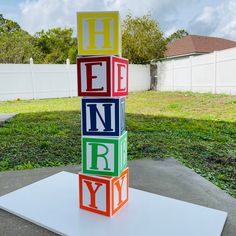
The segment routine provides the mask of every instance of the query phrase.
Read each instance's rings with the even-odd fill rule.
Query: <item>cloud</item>
[[[71,27],[76,28],[76,15],[75,15],[77,11],[100,11],[119,10],[123,18],[129,11],[134,15],[140,16],[149,13],[159,21],[161,26],[163,25],[165,31],[171,24],[171,28],[173,28],[173,23],[176,21],[178,10],[181,6],[183,4],[187,2],[187,0],[182,0],[181,2],[173,0],[158,1],[154,0],[125,0],[78,0],[80,1],[70,0],[24,0],[20,5],[21,16],[20,19],[20,23],[22,27],[31,33],[34,33],[43,29],[47,29],[55,27]]]
[[[175,26],[172,27],[166,30],[164,35],[166,36],[164,37],[168,37],[172,34],[178,30],[179,29]]]
[[[76,27],[76,11],[104,11],[119,10],[123,18],[130,11],[134,16],[139,16],[150,13],[160,24],[162,30],[166,32],[165,35],[169,35],[178,29],[186,29],[192,34],[210,35],[228,38],[236,40],[236,0],[226,0],[222,1],[218,0],[183,0],[179,1],[173,0],[102,0],[23,0],[20,4],[20,13],[19,22],[22,27],[31,33],[56,27],[72,27],[75,31]],[[197,14],[193,17],[193,13]]]
[[[236,41],[236,0],[229,0],[221,2],[218,6],[215,7],[207,6],[203,8],[202,12],[192,19],[189,24],[189,29],[191,33],[205,35],[215,36],[227,38],[232,39]]]
[[[89,6],[88,1],[84,0],[77,1],[69,0],[41,0],[31,1],[27,0],[20,4],[21,14],[21,23],[22,27],[29,31],[31,33],[45,29],[56,27],[74,27],[76,20],[76,12],[80,10],[85,9]],[[100,3],[99,5],[97,0],[93,6],[93,10],[101,10]]]
[[[206,6],[208,7],[204,7],[203,11],[191,21],[190,22],[190,31],[193,32],[197,32],[197,34],[205,35],[215,31],[218,25],[219,21],[219,16],[216,8],[210,7]]]

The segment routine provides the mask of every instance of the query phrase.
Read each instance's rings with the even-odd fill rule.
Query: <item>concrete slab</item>
[[[130,185],[131,187],[173,198],[213,208],[228,212],[228,218],[222,236],[235,236],[236,228],[236,200],[191,170],[181,165],[180,163],[173,159],[166,159],[164,160],[143,160],[131,161],[129,162],[130,170]],[[0,173],[0,196],[24,186],[63,170],[75,173],[79,172],[79,168],[75,166],[66,166],[68,167],[51,168],[28,170],[24,171],[6,172]],[[0,213],[0,235],[46,235],[56,235],[48,231],[1,210]]]
[[[16,113],[0,113],[0,125],[1,125],[7,121],[8,120],[14,117],[15,115],[16,117]]]

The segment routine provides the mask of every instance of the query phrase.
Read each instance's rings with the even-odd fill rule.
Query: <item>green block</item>
[[[127,131],[120,136],[116,137],[82,136],[82,172],[86,174],[98,175],[113,176],[119,176],[127,166]]]

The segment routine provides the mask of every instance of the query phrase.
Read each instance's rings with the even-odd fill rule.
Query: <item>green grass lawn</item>
[[[190,93],[150,92],[141,92],[139,93],[130,93],[126,104],[126,121],[129,139],[128,150],[129,159],[153,158],[155,159],[173,157],[180,161],[235,197],[236,197],[236,96],[202,94]],[[74,164],[79,164],[81,159],[81,148],[80,98],[67,98],[63,99],[52,99],[24,101],[0,102],[0,112],[15,112],[19,114],[0,129],[0,170],[14,170]]]

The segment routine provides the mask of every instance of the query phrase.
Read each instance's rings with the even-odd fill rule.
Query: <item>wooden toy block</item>
[[[77,58],[77,68],[78,90],[78,96],[98,96],[109,97],[124,96],[128,96],[128,59],[112,56],[98,56],[94,57],[81,57]]]
[[[93,98],[82,98],[82,134],[85,135],[108,136],[119,136],[124,132],[125,128],[125,100],[124,96],[119,98],[101,98],[97,99]]]
[[[78,54],[81,55],[120,55],[121,48],[120,37],[119,12],[77,12],[78,30]]]
[[[128,200],[128,193],[129,171],[127,167],[122,174],[118,177],[109,177],[95,176],[87,175],[79,172],[79,202],[80,208],[86,210],[106,216],[111,216],[115,214]]]
[[[118,137],[105,137],[83,136],[82,139],[82,169],[83,173],[88,174],[100,175],[107,176],[119,176],[127,166],[127,131],[122,136]]]

